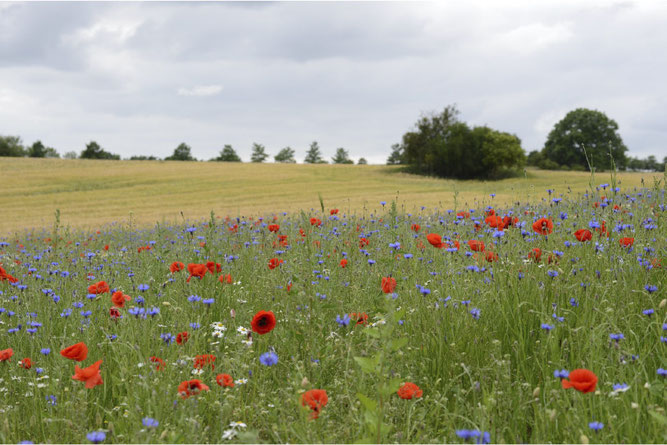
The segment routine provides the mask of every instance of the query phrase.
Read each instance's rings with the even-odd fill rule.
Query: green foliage
[[[518,137],[504,132],[497,131],[485,126],[471,128],[465,123],[458,121],[459,111],[453,106],[447,106],[442,113],[423,117],[417,122],[415,131],[409,132],[403,136],[402,151],[396,146],[390,158],[393,163],[398,158],[410,166],[411,170],[416,173],[463,179],[486,178],[498,178],[508,170],[522,168],[526,159]]]
[[[359,158],[359,159],[357,163],[357,165],[367,165],[368,162],[367,161],[364,157],[363,157]]]
[[[156,157],[151,155],[150,156],[142,155],[134,155],[129,158],[129,160],[141,160],[139,161],[148,160],[158,160],[160,159]]]
[[[543,156],[556,164],[570,166],[577,165],[585,167],[589,164],[597,168],[609,166],[609,156],[613,157],[617,166],[621,168],[625,168],[627,161],[626,155],[627,149],[618,132],[618,124],[600,111],[579,108],[569,112],[561,121],[557,122],[549,135],[542,151]],[[589,159],[587,163],[586,155]]]
[[[403,145],[399,144],[393,144],[391,147],[392,151],[386,162],[387,165],[395,165],[404,164],[404,149]]]
[[[312,142],[304,160],[304,163],[315,164],[320,164],[327,163],[327,161],[323,159],[318,143],[315,141]]]
[[[241,159],[231,145],[225,144],[218,157],[212,160],[223,162],[242,162]]]
[[[277,163],[296,163],[295,157],[295,152],[292,148],[288,146],[280,150],[274,157],[274,161]]]
[[[82,151],[79,157],[82,159],[97,159],[116,160],[120,160],[120,156],[106,151],[100,147],[98,143],[94,141],[87,144],[85,150]]]
[[[179,144],[177,148],[176,148],[171,156],[165,158],[165,160],[186,161],[193,161],[197,160],[191,155],[191,147],[187,145],[188,144],[184,143]]]
[[[332,163],[337,164],[351,164],[355,163],[349,158],[349,154],[348,151],[341,147],[337,149],[335,155],[332,159]]]
[[[386,314],[385,318],[381,319],[371,327],[363,331],[369,338],[369,347],[377,352],[369,357],[355,356],[354,359],[364,373],[375,383],[374,388],[375,392],[371,397],[360,392],[356,394],[364,409],[363,423],[367,434],[356,443],[388,443],[387,437],[392,431],[391,423],[385,422],[384,413],[389,398],[399,390],[401,383],[401,378],[390,376],[390,370],[397,351],[405,346],[408,342],[407,337],[397,337],[395,333],[400,320],[405,316],[405,309],[396,309],[393,301],[385,297],[384,303]]]
[[[0,156],[11,157],[24,157],[26,153],[24,148],[21,142],[21,138],[17,136],[0,136]]]
[[[64,152],[63,158],[66,159],[77,159],[78,157],[77,153],[74,151],[69,151],[65,153]]]
[[[656,156],[651,155],[644,159],[635,158],[629,158],[627,165],[627,169],[638,171],[657,171],[655,172],[665,171],[665,166],[667,163],[667,157],[664,158],[662,162],[657,161]]]
[[[41,141],[37,141],[32,144],[30,148],[28,148],[27,153],[28,157],[39,158],[59,158],[60,156],[54,148],[50,147],[45,147]]]
[[[265,161],[269,156],[265,151],[265,147],[262,145],[257,143],[253,143],[252,148],[251,162],[256,163],[261,163]]]

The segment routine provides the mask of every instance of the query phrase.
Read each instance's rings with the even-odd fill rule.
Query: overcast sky
[[[134,154],[170,155],[181,141],[190,145],[194,156],[203,160],[215,157],[224,144],[232,144],[242,158],[249,161],[253,141],[264,144],[271,156],[287,145],[295,149],[301,163],[310,142],[316,139],[329,159],[339,146],[347,149],[354,160],[364,155],[371,163],[384,163],[391,149],[425,112],[442,110],[448,104],[457,104],[464,121],[518,134],[526,151],[542,148],[550,128],[569,111],[578,107],[598,109],[616,121],[631,156],[667,156],[667,1],[532,0],[516,1],[466,1],[443,2],[239,3],[0,3],[0,135],[19,135],[27,145],[38,139],[62,153],[72,150],[79,152],[93,139],[105,149],[126,158]]]

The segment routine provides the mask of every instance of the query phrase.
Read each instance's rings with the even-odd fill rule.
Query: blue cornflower
[[[376,261],[371,259],[369,259],[368,262],[369,266],[370,265],[376,264]]]
[[[474,308],[469,311],[469,312],[475,320],[477,320],[479,319],[481,314],[481,310],[477,308]]]
[[[614,384],[613,386],[613,390],[617,392],[623,392],[630,388],[629,387],[628,385],[624,383],[619,383],[621,384]]]
[[[601,430],[604,426],[604,424],[600,422],[596,421],[589,423],[589,428],[595,431],[597,431]]]
[[[201,297],[197,295],[190,295],[187,300],[190,302],[196,302],[201,301]]]
[[[51,351],[50,348],[44,348],[40,350],[40,353],[44,355],[49,355]]]
[[[341,326],[348,326],[351,320],[348,314],[344,314],[344,315],[341,319],[340,315],[337,315],[336,320],[337,323]]]
[[[93,431],[95,432],[88,433],[86,437],[91,442],[96,444],[97,443],[103,442],[106,438],[106,434],[102,431]]]
[[[554,325],[550,325],[546,323],[542,323],[541,325],[541,329],[543,329],[548,332],[552,330],[555,326]]]
[[[666,370],[662,368],[658,368],[657,373],[659,375],[665,377],[663,376],[667,376],[667,370]]]
[[[57,403],[57,397],[54,395],[48,395],[50,396],[46,396],[46,400],[50,405],[55,406]]]
[[[52,299],[54,303],[58,303],[60,301],[61,297],[57,295],[54,294],[52,297]]]
[[[518,272],[518,279],[520,280],[524,278],[524,273],[522,272]]]
[[[478,430],[456,430],[456,435],[462,439],[466,441],[474,439],[476,444],[490,444],[490,434],[487,432],[482,432]]]
[[[558,276],[558,272],[555,270],[548,270],[547,273],[550,277],[554,278]]]
[[[621,333],[616,333],[618,334],[612,333],[610,334],[609,335],[610,339],[614,340],[617,342],[618,342],[622,339],[624,339],[624,335]]]
[[[382,201],[379,203],[383,206],[387,205],[386,204],[386,201]]]
[[[145,427],[152,428],[156,428],[159,424],[159,422],[155,419],[148,417],[146,417],[142,419],[142,423]]]
[[[192,324],[191,322],[189,326],[194,330],[200,329],[201,327],[200,323],[194,322]]]
[[[653,285],[646,285],[644,288],[650,293],[656,292],[658,290],[657,286]]]
[[[145,310],[144,308],[140,308],[134,307],[130,309],[129,308],[128,313],[131,315],[133,315],[138,318],[140,316],[142,316],[142,318],[145,318]]]
[[[654,309],[647,309],[642,311],[643,314],[650,317],[654,312]]]
[[[92,315],[92,311],[88,310],[89,311],[81,311],[80,314],[85,318],[91,317],[89,316]]]
[[[158,314],[160,313],[160,309],[157,307],[150,307],[152,308],[148,309],[147,314],[153,317]]]
[[[145,299],[141,296],[137,296],[135,299],[136,304],[141,305],[143,305],[145,303]]]
[[[186,228],[186,231],[190,233],[192,233],[196,231],[198,229],[195,227],[190,227]]]
[[[212,298],[202,299],[202,303],[208,306],[214,304],[215,300]]]
[[[573,297],[571,297],[569,301],[569,304],[573,307],[578,307],[579,304],[578,304],[577,300]]]
[[[170,333],[164,333],[160,334],[160,337],[165,343],[170,344],[175,340],[175,337]]]
[[[43,373],[44,371],[44,369],[39,367],[35,369],[36,374],[39,375]]]
[[[404,254],[404,258],[407,259],[413,258],[413,254],[407,253],[408,254]]]
[[[278,363],[278,356],[275,352],[271,351],[270,351],[263,354],[261,354],[259,359],[261,364],[265,365],[266,366],[272,366]]]
[[[555,370],[554,373],[554,377],[562,379],[570,377],[569,376],[569,371],[565,370],[566,369],[563,369],[559,370]]]
[[[149,290],[149,285],[145,284],[139,284],[137,287],[138,290],[142,292]]]

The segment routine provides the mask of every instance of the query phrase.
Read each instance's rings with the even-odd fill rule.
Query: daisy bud
[[[659,308],[661,308],[661,309],[665,307],[666,305],[667,307],[667,299],[663,299],[659,304]]]
[[[306,387],[308,386],[310,382],[309,381],[307,378],[308,377],[304,377],[302,381],[301,382],[301,386],[305,388]]]
[[[589,444],[589,440],[587,436],[583,434],[580,437],[580,443],[585,445]]]

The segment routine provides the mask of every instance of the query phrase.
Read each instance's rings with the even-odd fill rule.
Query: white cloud
[[[190,88],[186,88],[182,87],[177,90],[177,94],[183,96],[211,96],[219,94],[222,90],[222,86],[218,85],[207,85],[205,86],[197,86]]]
[[[523,54],[529,54],[534,52],[543,50],[555,44],[565,42],[572,38],[574,34],[572,30],[573,24],[569,22],[567,23],[559,23],[552,25],[546,25],[542,23],[534,23],[527,25],[520,26],[498,36],[495,43],[504,48]]]

